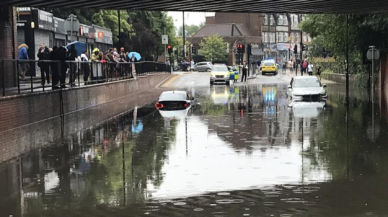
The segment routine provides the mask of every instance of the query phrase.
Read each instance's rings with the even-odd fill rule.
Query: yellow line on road
[[[166,82],[161,86],[164,87],[168,87],[173,81],[179,77],[181,76],[175,75],[172,77]]]

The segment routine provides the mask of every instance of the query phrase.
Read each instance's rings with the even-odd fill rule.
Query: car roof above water
[[[319,79],[315,76],[296,76],[292,78],[295,80],[315,80]]]
[[[168,100],[172,99],[170,100],[186,99],[186,93],[187,95],[186,91],[165,91],[160,95],[159,99],[162,100]]]

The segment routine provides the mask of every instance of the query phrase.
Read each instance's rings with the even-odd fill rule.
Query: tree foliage
[[[205,38],[204,39],[200,44],[201,49],[199,51],[200,54],[204,56],[207,61],[215,60],[224,61],[227,59],[227,46],[223,38],[215,34]]]
[[[201,25],[185,25],[185,31],[187,31],[188,36],[193,36],[197,31],[204,26],[204,23],[199,24]],[[183,26],[180,26],[177,33],[179,37],[182,37],[183,30]]]
[[[346,42],[349,41],[349,52],[351,55],[350,60],[356,60],[366,53],[370,45],[374,45],[378,48],[386,47],[388,40],[388,15],[349,15],[348,20],[348,28],[349,30],[348,37],[346,32],[347,20],[346,15],[319,14],[321,15],[307,15],[306,19],[300,24],[303,31],[309,33],[313,40],[313,53],[318,54],[325,49],[331,51],[335,58],[340,60],[344,60],[346,55]]]
[[[169,43],[172,44],[176,43],[175,29],[173,21],[171,17],[167,16],[167,12],[155,11],[120,10],[120,16],[121,32],[119,33],[118,24],[118,10],[112,10],[80,9],[60,9],[59,8],[50,10],[55,16],[65,19],[71,14],[76,15],[80,22],[84,24],[91,25],[93,24],[108,28],[112,30],[114,46],[118,47],[119,35],[121,35],[121,46],[124,46],[127,50],[139,52],[148,59],[156,60],[160,54],[164,53],[164,47],[161,40],[162,35],[165,34],[169,36]]]

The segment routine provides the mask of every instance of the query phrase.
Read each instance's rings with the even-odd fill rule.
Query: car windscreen
[[[228,70],[226,66],[213,66],[212,68],[212,72],[228,72]]]
[[[186,99],[186,95],[183,93],[179,93],[167,92],[169,93],[164,93],[160,96],[159,100],[162,101],[167,101],[171,100],[175,101],[180,100],[185,101]]]
[[[265,66],[274,66],[276,64],[269,62],[268,62],[263,65]]]
[[[321,86],[319,80],[317,79],[298,79],[294,81],[294,87],[301,88],[315,87],[319,87]]]

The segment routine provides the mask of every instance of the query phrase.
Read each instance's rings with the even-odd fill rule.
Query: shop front
[[[64,46],[66,45],[67,37],[67,33],[65,29],[65,21],[66,20],[55,17],[54,18],[54,46],[61,47],[59,46]]]
[[[95,43],[95,31],[93,27],[82,24],[80,24],[80,26],[78,40],[82,42],[85,42],[87,45],[88,52],[91,53],[94,47]]]
[[[95,47],[99,48],[99,50],[105,52],[109,50],[109,49],[113,47],[113,38],[112,31],[109,29],[102,27],[94,25],[93,24],[93,28],[95,29],[95,37],[96,35],[95,42]]]
[[[278,43],[277,45],[278,55],[277,60],[278,58],[277,62],[288,62],[289,60],[289,54],[290,44],[286,43]]]

